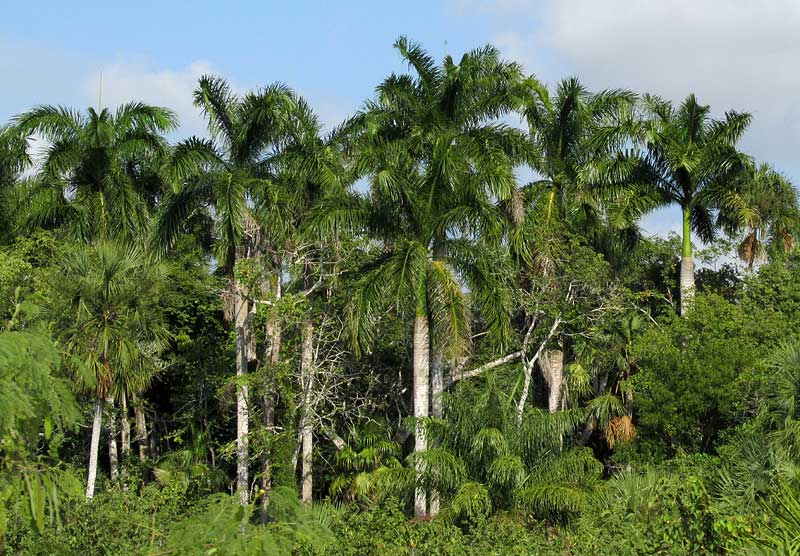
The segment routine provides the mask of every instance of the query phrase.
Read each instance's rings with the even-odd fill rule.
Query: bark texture
[[[108,398],[106,402],[108,414],[107,424],[108,430],[108,443],[110,470],[110,474],[112,482],[117,482],[119,478],[119,461],[117,441],[118,432],[117,428],[116,409],[114,403],[113,398]]]
[[[685,316],[691,305],[694,297],[695,288],[694,267],[694,261],[692,256],[681,256],[680,275],[681,302],[680,307],[681,316]]]
[[[563,388],[564,352],[561,350],[545,350],[539,358],[539,362],[544,378],[548,385],[548,409],[551,413],[562,409],[563,401]]]
[[[415,455],[427,450],[427,441],[425,428],[423,422],[428,416],[429,407],[430,355],[430,339],[428,319],[426,315],[417,315],[414,320],[413,343],[413,382],[414,414],[417,421],[415,429]],[[425,489],[418,485],[415,492],[414,512],[416,517],[423,517],[427,515],[427,498]],[[417,458],[415,463],[418,482],[424,470],[422,460]]]
[[[127,397],[124,393],[121,402],[120,423],[121,421],[121,454],[123,465],[127,458],[129,457],[131,449],[131,427],[128,412]]]
[[[91,500],[94,494],[97,472],[98,455],[102,423],[103,403],[101,398],[96,398],[94,404],[94,412],[88,467],[88,471],[87,486],[85,495],[87,500]]]
[[[313,341],[314,327],[312,321],[308,318],[303,322],[301,368],[302,404],[302,472],[301,493],[303,502],[310,505],[312,501],[313,489],[313,418],[312,397],[314,385],[314,362]]]
[[[249,502],[248,457],[249,414],[248,405],[248,386],[242,382],[248,371],[247,345],[248,337],[246,328],[249,317],[249,309],[247,301],[238,285],[236,285],[234,293],[234,313],[236,342],[237,408],[237,435],[236,439],[237,457],[236,486],[240,504],[245,505]]]
[[[135,395],[133,398],[135,420],[136,440],[138,448],[138,453],[140,462],[145,462],[149,456],[149,448],[147,431],[146,426],[146,418],[142,399]]]
[[[434,351],[432,346],[431,367],[431,415],[438,419],[443,419],[443,414],[444,373],[445,363],[444,357],[441,354]],[[439,513],[440,507],[440,498],[438,490],[431,490],[429,497],[429,512],[431,516],[435,516]]]
[[[694,295],[695,288],[694,265],[691,240],[691,207],[682,207],[682,214],[683,225],[682,236],[682,247],[680,273],[680,310],[681,316],[684,316],[690,308]]]

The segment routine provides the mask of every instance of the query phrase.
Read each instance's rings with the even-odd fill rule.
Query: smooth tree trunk
[[[313,323],[310,318],[306,318],[303,323],[302,340],[301,368],[302,404],[302,422],[301,427],[302,441],[302,476],[301,489],[302,501],[306,504],[312,504],[313,488],[313,416],[312,399],[314,383]]]
[[[267,344],[265,356],[271,367],[267,372],[267,383],[265,387],[265,393],[262,397],[262,423],[267,431],[273,430],[275,425],[275,412],[276,400],[275,393],[274,368],[280,364],[281,358],[282,325],[280,316],[276,311],[268,321],[266,327],[266,340]],[[272,485],[271,466],[271,458],[268,451],[262,460],[261,484],[263,492],[261,500],[261,524],[266,524],[268,520],[269,494]],[[275,277],[275,298],[276,304],[281,298],[281,266],[278,264],[278,271]]]
[[[418,310],[414,320],[413,339],[413,408],[416,421],[415,432],[415,456],[427,450],[427,440],[424,420],[428,417],[429,410],[430,358],[430,338],[428,316]],[[417,485],[415,495],[414,512],[416,517],[423,517],[427,515],[427,498],[425,489],[421,485],[421,477],[424,471],[422,458],[416,457],[415,462]]]
[[[121,444],[120,442],[121,452],[120,475],[124,483],[126,477],[126,467],[131,450],[131,426],[128,413],[127,394],[123,393],[121,401],[120,415],[121,435]]]
[[[131,426],[128,412],[127,395],[124,393],[121,401],[121,454],[123,462],[129,457],[131,449]]]
[[[96,398],[94,404],[94,413],[88,465],[88,474],[86,491],[85,495],[87,500],[91,500],[94,494],[97,472],[98,456],[102,423],[103,405],[102,399]]]
[[[240,504],[245,506],[249,500],[248,459],[249,414],[248,405],[248,388],[244,380],[247,374],[247,345],[248,337],[246,328],[249,317],[249,309],[248,304],[238,284],[234,288],[234,312],[236,347],[236,368],[237,384],[236,388],[237,398],[236,406],[237,416],[237,434],[236,438],[237,456],[236,487]]]
[[[142,399],[135,395],[133,397],[133,403],[135,420],[136,442],[138,449],[139,460],[143,463],[147,460],[149,448],[146,425],[146,419]]]
[[[564,354],[563,350],[546,350],[541,355],[539,359],[539,363],[545,380],[548,386],[548,409],[551,413],[561,410],[563,405],[564,381]]]
[[[110,474],[112,482],[117,482],[119,478],[119,463],[117,439],[118,433],[117,427],[116,410],[113,398],[107,398],[108,418],[108,443],[110,470]]]
[[[691,237],[691,210],[688,206],[682,209],[683,227],[682,247],[680,271],[680,312],[682,316],[686,315],[694,297],[695,289],[694,263],[692,250]]]
[[[431,385],[431,414],[434,418],[443,419],[444,368],[445,368],[445,363],[443,355],[434,350],[432,345],[431,350],[431,377],[430,381]],[[438,491],[432,490],[429,496],[429,512],[431,516],[435,516],[439,513],[440,507],[440,496]]]

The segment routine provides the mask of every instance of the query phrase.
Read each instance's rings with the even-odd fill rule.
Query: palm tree
[[[327,210],[323,220],[359,229],[382,243],[362,269],[348,320],[357,351],[370,343],[383,308],[395,303],[413,320],[413,398],[417,476],[423,472],[420,454],[427,449],[425,426],[432,400],[435,414],[441,415],[442,366],[431,365],[431,353],[453,360],[466,351],[470,336],[469,300],[476,302],[494,339],[502,342],[509,335],[509,299],[487,244],[501,236],[502,221],[494,200],[508,198],[516,185],[513,169],[525,150],[523,135],[496,120],[511,107],[505,92],[519,76],[519,67],[500,61],[496,50],[488,47],[465,54],[457,65],[449,55],[440,66],[418,45],[401,38],[394,45],[416,75],[391,75],[378,87],[378,98],[368,104],[348,125],[358,175],[369,176],[370,196]],[[419,483],[415,497],[415,515],[428,514],[426,490]],[[437,512],[438,497],[431,496],[431,512]]]
[[[519,109],[527,123],[532,154],[530,164],[539,178],[520,189],[516,207],[512,207],[509,243],[521,268],[521,281],[533,287],[538,283],[552,281],[568,251],[571,238],[580,238],[605,255],[610,262],[618,262],[623,253],[629,253],[639,236],[636,220],[647,207],[647,199],[635,196],[631,187],[625,187],[635,176],[636,166],[615,150],[616,144],[602,138],[617,126],[621,116],[629,111],[636,98],[630,91],[614,90],[591,93],[574,77],[560,81],[552,95],[545,85],[530,76],[518,88]],[[551,344],[539,357],[539,366],[548,385],[548,407],[551,412],[562,408],[563,392],[564,348],[560,330],[555,330]]]
[[[718,220],[731,236],[744,232],[737,250],[740,259],[750,268],[768,258],[775,258],[790,252],[793,248],[800,218],[800,212],[796,190],[787,178],[766,164],[757,165],[748,162],[743,173],[736,182],[734,189],[723,200]]]
[[[676,110],[670,102],[646,94],[642,102],[646,118],[640,122],[631,122],[630,134],[646,148],[644,159],[652,180],[647,187],[648,192],[657,196],[661,206],[677,204],[682,210],[682,245],[680,279],[681,301],[681,314],[686,314],[694,294],[694,264],[691,239],[692,231],[704,242],[712,241],[721,222],[714,218],[714,211],[720,208],[734,187],[734,179],[743,167],[743,156],[735,147],[751,121],[751,114],[728,111],[722,119],[711,119],[709,106],[699,104],[694,95],[689,95]]]
[[[101,241],[90,247],[81,246],[69,252],[62,263],[63,273],[66,279],[60,283],[63,306],[57,307],[58,329],[78,387],[94,397],[94,416],[90,448],[86,498],[91,499],[94,494],[99,444],[102,424],[103,404],[125,393],[134,392],[147,380],[147,371],[138,365],[144,346],[162,343],[165,335],[163,326],[158,317],[156,290],[160,274],[157,266],[151,265],[138,249]],[[115,425],[110,428],[109,447],[113,479],[115,472],[116,440]]]
[[[162,251],[171,248],[182,230],[183,221],[199,209],[208,205],[212,206],[216,222],[216,257],[218,264],[229,280],[227,295],[229,319],[234,321],[236,340],[237,412],[237,489],[241,503],[246,504],[249,497],[248,470],[248,434],[249,430],[248,387],[244,380],[249,364],[255,357],[248,338],[252,338],[252,304],[241,283],[235,276],[236,262],[259,254],[261,229],[253,215],[252,202],[257,195],[266,197],[271,184],[267,158],[278,149],[282,134],[296,101],[293,93],[285,86],[276,84],[240,97],[233,93],[227,82],[219,77],[202,76],[194,93],[194,104],[201,109],[208,123],[211,139],[189,138],[176,146],[169,167],[176,189],[167,195],[158,220],[155,238]]]
[[[137,102],[120,105],[114,113],[106,107],[98,111],[91,107],[83,113],[59,106],[39,106],[14,118],[17,130],[27,136],[38,135],[46,144],[37,177],[28,184],[23,207],[23,228],[64,226],[70,236],[86,241],[96,238],[132,241],[144,237],[147,221],[146,206],[144,202],[141,176],[151,173],[168,151],[168,146],[162,135],[177,128],[177,118],[170,110]]]

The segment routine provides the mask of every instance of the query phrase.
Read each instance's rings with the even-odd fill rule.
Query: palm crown
[[[85,114],[64,107],[40,106],[15,118],[17,128],[26,135],[38,135],[48,143],[37,179],[30,184],[26,201],[24,226],[29,228],[65,225],[70,233],[84,241],[95,238],[115,238],[129,240],[142,235],[147,223],[144,199],[144,176],[150,176],[169,150],[162,134],[176,129],[177,121],[174,113],[167,109],[135,102],[122,105],[116,110],[89,108]]]

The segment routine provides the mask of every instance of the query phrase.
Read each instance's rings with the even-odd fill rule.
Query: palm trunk
[[[88,467],[88,471],[87,486],[85,495],[87,500],[91,500],[94,494],[97,471],[98,456],[102,422],[103,404],[102,399],[98,397],[94,403],[94,413]]]
[[[445,368],[445,362],[442,354],[437,352],[432,345],[431,370],[431,413],[434,418],[443,419],[444,366]],[[429,496],[429,512],[431,516],[435,516],[439,513],[440,505],[440,496],[438,491],[432,490]]]
[[[120,473],[124,484],[126,477],[126,467],[127,461],[130,456],[131,446],[131,427],[128,413],[127,394],[123,393],[121,404],[120,422],[121,424],[121,458]]]
[[[548,410],[552,413],[562,409],[563,389],[564,350],[547,350],[542,353],[539,359],[539,363],[548,386]]]
[[[275,409],[276,401],[274,391],[274,380],[273,376],[274,368],[280,363],[281,355],[282,328],[280,315],[276,313],[267,321],[266,332],[267,347],[265,356],[269,362],[272,368],[267,369],[268,380],[265,389],[265,393],[262,398],[262,422],[267,431],[273,430],[275,423]],[[268,451],[262,460],[262,469],[261,482],[263,493],[261,501],[261,524],[266,524],[268,520],[269,494],[271,490],[271,458]],[[279,263],[275,283],[275,299],[276,303],[280,300],[282,292],[281,287],[281,274],[282,268]]]
[[[117,440],[118,432],[117,428],[116,411],[113,398],[107,398],[108,418],[108,442],[110,469],[110,474],[112,482],[117,482],[119,477],[119,464]]]
[[[234,288],[234,310],[236,345],[237,406],[237,434],[236,438],[237,458],[236,484],[240,505],[246,505],[249,501],[248,456],[249,415],[248,406],[248,388],[244,381],[247,371],[247,335],[246,326],[249,315],[248,304],[238,284]]]
[[[313,482],[313,437],[312,398],[314,383],[313,323],[310,318],[306,318],[303,324],[301,364],[302,406],[302,479],[301,490],[303,503],[312,504]]]
[[[146,425],[146,419],[142,399],[135,395],[133,397],[135,419],[136,437],[136,441],[138,448],[139,459],[143,464],[147,459],[149,450]]]
[[[430,338],[428,316],[418,311],[414,319],[413,342],[413,384],[414,416],[416,420],[415,435],[415,456],[427,450],[427,442],[424,421],[428,416],[429,405],[430,363]],[[423,517],[427,515],[427,502],[426,491],[421,485],[421,476],[424,470],[422,460],[418,457],[415,462],[416,477],[418,485],[415,492],[414,512],[416,517]]]
[[[682,249],[681,257],[680,276],[680,310],[681,316],[685,316],[691,304],[694,297],[695,288],[694,265],[691,241],[691,209],[687,207],[682,208],[683,226]]]

